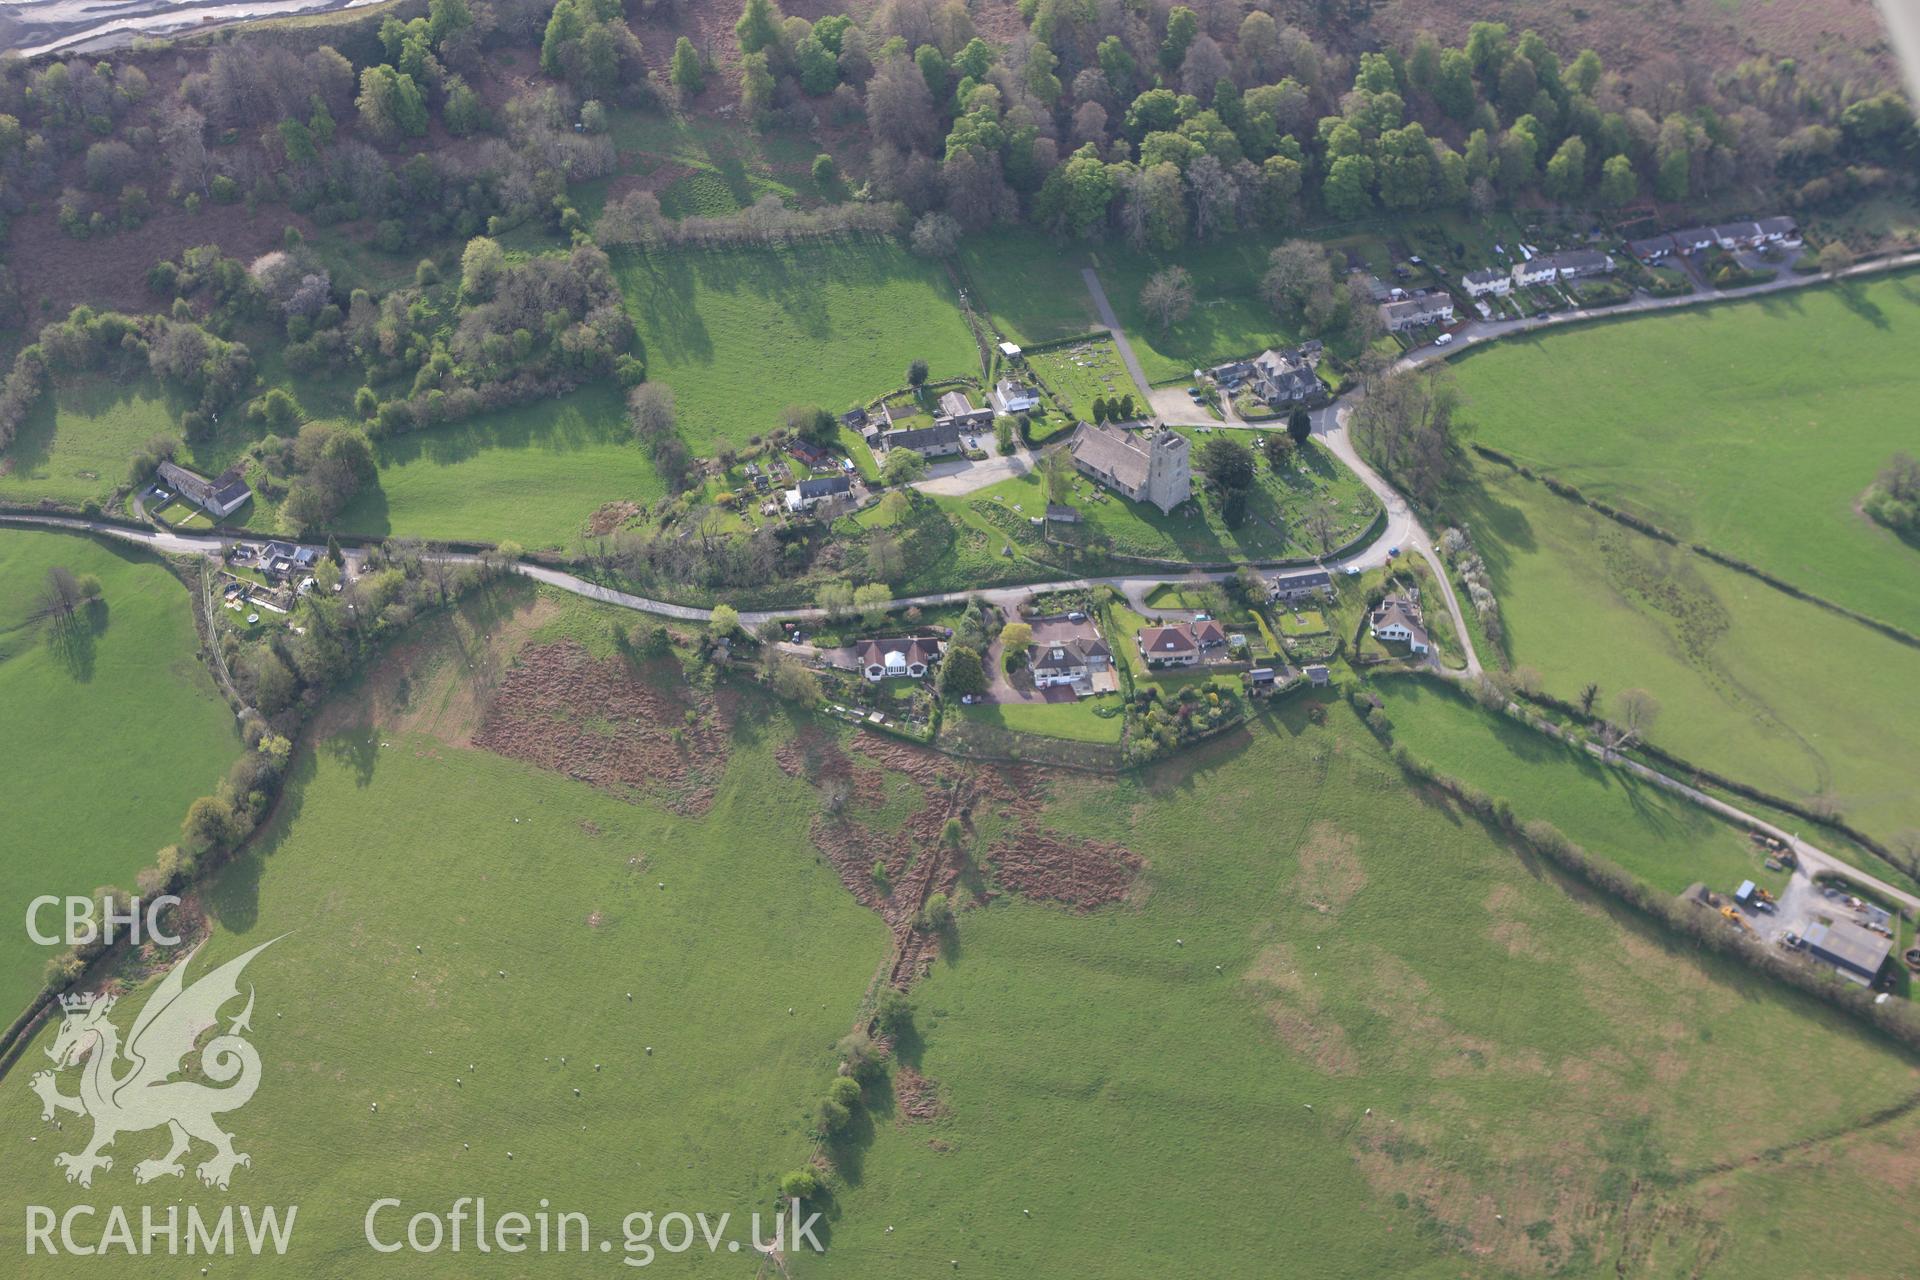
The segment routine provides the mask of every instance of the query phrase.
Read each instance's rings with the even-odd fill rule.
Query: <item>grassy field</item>
[[[246,973],[259,994],[252,1036],[266,1065],[259,1095],[227,1121],[254,1164],[235,1173],[233,1197],[249,1204],[300,1204],[296,1245],[276,1266],[315,1276],[363,1274],[373,1257],[360,1236],[369,1201],[386,1194],[445,1209],[455,1195],[484,1192],[492,1204],[533,1212],[541,1200],[590,1214],[598,1233],[615,1237],[622,1215],[637,1209],[746,1213],[766,1206],[778,1175],[806,1161],[811,1107],[887,939],[882,924],[850,899],[806,839],[815,794],[768,759],[784,719],[757,715],[705,817],[690,818],[460,743],[472,717],[472,685],[449,681],[479,643],[465,627],[454,644],[415,647],[379,697],[337,712],[319,743],[300,751],[279,822],[205,894],[215,929],[195,970],[279,937]],[[76,1195],[50,1161],[61,1144],[17,1069],[0,1086],[0,1122],[11,1135],[40,1134],[31,1157],[6,1160],[0,1192],[9,1203],[65,1204]],[[129,1166],[164,1134],[122,1137],[115,1168],[94,1186],[126,1203],[225,1202],[192,1179],[135,1187]],[[571,605],[543,618],[522,608],[506,621],[533,642],[571,636],[607,648],[605,620]],[[474,1275],[472,1246],[404,1260],[407,1275]],[[606,1274],[619,1260],[576,1253],[541,1260],[556,1275]],[[0,1249],[22,1253],[20,1214],[0,1225]],[[247,1274],[246,1259],[220,1260],[221,1271]],[[38,1274],[64,1274],[61,1264],[35,1259]],[[73,1275],[99,1267],[63,1259]]]
[[[1893,451],[1915,449],[1913,406],[1920,385],[1920,275],[1909,274],[1585,327],[1577,332],[1503,342],[1457,362],[1457,374],[1477,439],[1691,539],[1746,560],[1808,591],[1913,631],[1920,631],[1920,592],[1895,587],[1920,572],[1920,553],[1857,511],[1858,499]],[[1552,412],[1541,412],[1542,386],[1552,386]]]
[[[102,377],[84,376],[70,379],[52,395],[44,394],[0,459],[0,501],[30,501],[47,498],[75,505],[104,498],[127,477],[131,456],[155,435],[178,436],[170,401],[149,378],[121,384]],[[183,454],[183,462],[191,466],[191,457]]]
[[[1063,703],[992,703],[949,707],[945,714],[1008,731],[1084,742],[1119,743],[1124,727],[1124,716],[1115,714],[1103,717],[1094,713],[1097,708],[1117,709],[1118,701],[1112,694]]]
[[[1920,688],[1920,652],[1817,606],[1797,601],[1748,577],[1632,532],[1501,468],[1481,467],[1482,485],[1460,509],[1490,570],[1505,621],[1507,651],[1515,663],[1537,669],[1547,691],[1571,700],[1588,681],[1600,684],[1602,710],[1623,688],[1647,688],[1663,705],[1650,740],[1685,758],[1775,794],[1802,801],[1825,796],[1862,830],[1884,839],[1920,826],[1920,802],[1912,785],[1913,760],[1920,759],[1920,725],[1910,713],[1912,689]]]
[[[83,894],[109,882],[131,891],[133,876],[175,838],[190,801],[211,791],[241,747],[231,716],[197,657],[188,592],[160,563],[133,551],[120,551],[79,536],[0,528],[0,813],[7,814],[7,857],[0,860],[0,904],[10,924],[0,934],[0,1007],[8,1021],[40,987],[42,967],[50,951],[31,944],[22,925],[28,900],[44,894]],[[57,566],[101,579],[104,609],[73,630],[31,619],[48,570]]]
[[[785,405],[818,404],[836,412],[905,384],[909,362],[924,358],[934,379],[979,373],[978,354],[950,287],[938,267],[910,256],[892,241],[864,240],[772,249],[617,254],[615,265],[652,379],[674,388],[681,432],[695,453],[709,453],[722,443],[740,444],[779,425]]]
[[[1136,778],[1057,783],[1050,823],[1142,850],[1152,864],[1132,906],[1077,916],[1009,896],[963,916],[956,956],[918,988],[919,1070],[938,1084],[944,1119],[880,1128],[855,1183],[841,1191],[833,1249],[795,1274],[866,1276],[944,1272],[998,1276],[1190,1274],[1198,1258],[1212,1275],[1414,1276],[1644,1274],[1803,1275],[1843,1239],[1890,1231],[1902,1244],[1849,1263],[1864,1274],[1899,1275],[1912,1236],[1898,1188],[1913,1187],[1912,1120],[1854,1135],[1870,1112],[1912,1095],[1915,1067],[1838,1017],[1725,964],[1699,959],[1495,843],[1470,819],[1408,794],[1391,764],[1339,704],[1315,728],[1298,700],[1242,737]],[[1799,1207],[1800,1236],[1750,1230],[1770,1206],[1814,1190],[1842,1213],[1841,1229]],[[1562,815],[1570,834],[1599,843],[1582,804]],[[1773,1160],[1759,1154],[1831,1131],[1841,1135]]]
[[[1292,697],[1242,731],[1140,775],[1049,778],[1034,821],[1043,830],[1123,844],[1147,861],[1125,902],[1080,914],[1004,892],[969,908],[925,981],[899,1055],[929,1080],[940,1114],[915,1123],[886,1095],[838,1151],[825,1256],[789,1256],[795,1277],[940,1273],[1109,1277],[1169,1274],[1371,1276],[1674,1274],[1795,1277],[1817,1270],[1851,1239],[1886,1245],[1849,1254],[1850,1275],[1901,1275],[1913,1242],[1906,1196],[1920,1181],[1914,1116],[1875,1121],[1920,1088],[1915,1065],[1830,1010],[1679,945],[1506,847],[1466,816],[1406,787],[1385,752],[1338,700]],[[735,721],[711,809],[692,817],[466,746],[492,675],[537,644],[569,639],[614,662],[608,615],[520,587],[477,602],[436,640],[413,643],[329,717],[296,762],[289,798],[262,840],[205,894],[215,929],[200,966],[278,936],[249,970],[264,1077],[259,1097],[227,1120],[252,1158],[230,1198],[302,1207],[287,1261],[221,1260],[223,1273],[347,1276],[368,1270],[361,1221],[375,1196],[442,1213],[456,1196],[486,1194],[491,1214],[551,1203],[590,1214],[600,1236],[631,1209],[749,1212],[780,1172],[807,1159],[809,1107],[888,940],[879,919],[854,903],[806,835],[821,799],[775,759],[793,721],[755,701]],[[136,1186],[119,1162],[89,1193],[65,1185],[49,1158],[76,1135],[49,1130],[19,1069],[0,1082],[0,1130],[41,1141],[0,1168],[0,1196],[19,1204],[228,1202],[190,1182]],[[966,765],[943,759],[912,776],[881,762],[854,819],[889,840]],[[1556,802],[1541,767],[1540,798],[1571,837],[1596,848],[1631,830],[1601,785],[1570,770]],[[997,878],[987,852],[1014,819],[997,804],[976,807],[966,888]],[[396,1263],[409,1275],[470,1275],[486,1261],[445,1251]],[[1748,1229],[1798,1194],[1836,1205],[1832,1216],[1785,1206],[1798,1235]],[[554,1275],[604,1275],[613,1258],[575,1253],[541,1258]],[[36,1262],[36,1276],[99,1271],[65,1258]],[[130,1164],[160,1138],[124,1136],[115,1152]],[[22,1249],[20,1215],[0,1220],[0,1249]],[[649,667],[634,677],[666,689],[676,678]]]
[[[378,480],[343,509],[337,525],[348,532],[434,539],[513,540],[530,549],[574,547],[589,516],[604,503],[629,499],[645,507],[665,491],[646,453],[631,438],[619,389],[597,384],[567,397],[493,412],[456,425],[395,437],[377,445]]]
[[[1676,894],[1698,881],[1725,892],[1750,878],[1777,891],[1787,882],[1785,873],[1766,873],[1754,845],[1738,830],[1712,817],[1707,811],[1621,771],[1604,767],[1588,754],[1478,706],[1459,691],[1430,680],[1392,677],[1375,681],[1372,690],[1382,699],[1396,742],[1404,743],[1417,757],[1495,797],[1508,798],[1516,812],[1550,821],[1564,830],[1580,828],[1587,849],[1622,866],[1655,887]]]
[[[1023,228],[995,228],[991,233],[967,238],[962,244],[958,264],[974,290],[973,304],[1003,333],[1018,345],[1089,334],[1098,324],[1081,272],[1089,261],[1084,251],[1059,246],[1041,232]]]

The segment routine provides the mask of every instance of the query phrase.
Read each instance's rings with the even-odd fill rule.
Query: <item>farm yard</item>
[[[1505,648],[1514,665],[1538,671],[1545,691],[1571,701],[1589,681],[1600,685],[1602,711],[1622,689],[1646,688],[1663,707],[1648,740],[1678,756],[1797,802],[1830,804],[1860,828],[1885,840],[1920,824],[1909,763],[1920,755],[1920,727],[1907,712],[1907,691],[1920,686],[1920,652],[1851,620],[1784,594],[1756,580],[1621,526],[1503,469],[1482,463],[1477,486],[1457,507],[1488,567],[1506,626]]]
[[[818,405],[836,412],[905,385],[908,364],[925,359],[933,380],[979,373],[980,355],[948,283],[935,266],[911,257],[891,240],[861,240],[790,248],[619,252],[614,263],[651,380],[668,383],[675,393],[681,435],[696,454],[709,454],[723,443],[739,446],[779,425],[787,405]]]
[[[17,1013],[42,986],[42,966],[54,951],[29,942],[23,923],[27,900],[43,894],[83,894],[109,882],[131,891],[134,873],[152,864],[156,850],[176,840],[189,803],[212,789],[241,747],[231,714],[198,658],[188,590],[160,561],[139,552],[112,550],[84,537],[9,529],[0,534],[0,811],[7,815],[9,857],[0,860],[0,897],[13,921],[0,935],[0,1003]],[[101,602],[65,623],[37,616],[49,569],[99,578]]]
[[[1859,499],[1892,453],[1915,446],[1912,409],[1920,378],[1920,276],[1911,273],[1662,315],[1623,319],[1570,332],[1499,343],[1455,363],[1475,440],[1695,542],[1758,566],[1808,592],[1912,631],[1920,631],[1920,592],[1889,589],[1920,566],[1920,554],[1860,512]],[[1556,389],[1549,413],[1533,390],[1548,383]]]

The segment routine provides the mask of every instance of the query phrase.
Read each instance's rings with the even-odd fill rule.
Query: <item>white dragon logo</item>
[[[246,1006],[223,1034],[213,1036],[199,1053],[201,1074],[225,1088],[175,1078],[204,1032],[216,1025],[220,1008],[239,995],[238,978],[244,968],[273,938],[186,986],[183,974],[200,948],[172,968],[142,1008],[122,1049],[117,1028],[108,1020],[116,998],[62,997],[65,1018],[48,1053],[56,1068],[35,1074],[30,1083],[43,1102],[43,1121],[62,1111],[93,1118],[94,1132],[84,1151],[54,1156],[69,1181],[90,1188],[95,1169],[112,1170],[113,1158],[102,1153],[119,1135],[167,1126],[172,1146],[163,1158],[141,1160],[133,1170],[138,1183],[184,1174],[180,1160],[195,1138],[214,1147],[214,1155],[196,1168],[202,1183],[225,1190],[235,1166],[252,1165],[249,1155],[234,1151],[233,1136],[216,1124],[215,1115],[241,1108],[255,1094],[261,1075],[260,1055],[241,1033],[249,1031],[254,999],[249,985]],[[61,1095],[55,1072],[81,1065],[79,1096]]]

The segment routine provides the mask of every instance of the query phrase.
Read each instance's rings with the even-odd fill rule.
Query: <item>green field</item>
[[[1122,714],[1095,715],[1096,708],[1118,709],[1118,700],[1112,694],[1060,703],[1034,702],[977,704],[969,706],[953,705],[944,714],[1003,730],[1082,742],[1119,743],[1126,719]]]
[[[1493,797],[1508,799],[1516,813],[1549,820],[1564,830],[1580,829],[1587,850],[1616,863],[1657,888],[1677,894],[1698,881],[1725,892],[1749,877],[1776,890],[1785,883],[1786,874],[1765,872],[1761,857],[1743,833],[1711,816],[1706,810],[1624,772],[1603,766],[1584,751],[1477,706],[1460,691],[1427,679],[1389,678],[1376,681],[1372,691],[1382,700],[1396,742],[1405,744],[1417,758]]]
[[[957,261],[972,288],[974,305],[1003,333],[1018,345],[1089,334],[1099,325],[1081,271],[1089,262],[1084,251],[1058,245],[1042,233],[1026,228],[995,228],[989,233],[965,238]]]
[[[213,790],[240,747],[233,719],[198,658],[187,589],[160,564],[142,553],[114,549],[81,536],[0,527],[0,813],[7,815],[7,857],[0,861],[0,904],[9,923],[0,934],[0,1007],[9,1021],[41,986],[42,966],[54,949],[31,944],[23,926],[27,902],[43,894],[84,894],[109,882],[130,891],[135,873],[152,864],[157,849],[175,840],[190,801]],[[32,620],[48,570],[56,566],[100,578],[104,608],[71,630]]]
[[[979,373],[979,354],[942,271],[885,239],[810,244],[793,249],[618,252],[614,266],[639,334],[636,347],[646,360],[649,378],[674,388],[682,434],[696,454],[710,453],[722,443],[740,444],[781,424],[781,410],[790,404],[820,405],[836,411],[905,385],[909,362],[924,358],[934,380]]]
[[[1699,959],[1495,843],[1472,821],[1407,793],[1396,770],[1341,705],[1314,728],[1297,700],[1241,737],[1134,778],[1057,782],[1050,824],[1131,845],[1152,863],[1136,904],[1079,916],[1009,896],[962,916],[958,957],[918,987],[919,1070],[938,1083],[944,1119],[881,1126],[853,1184],[840,1191],[833,1249],[798,1274],[868,1276],[932,1273],[1087,1277],[1192,1274],[1354,1276],[1682,1274],[1794,1276],[1818,1269],[1837,1237],[1803,1204],[1800,1237],[1748,1229],[1795,1189],[1845,1207],[1846,1230],[1910,1237],[1903,1200],[1856,1160],[1892,1161],[1917,1128],[1910,1117],[1858,1136],[1846,1130],[1915,1089],[1914,1066],[1841,1018],[1726,963]],[[1861,1274],[1901,1274],[1904,1251],[1850,1262]],[[1776,1160],[1759,1154],[1832,1131],[1842,1136]],[[1583,805],[1563,815],[1574,839],[1591,839]]]
[[[883,924],[848,896],[806,839],[815,794],[768,759],[784,717],[756,715],[706,816],[692,818],[453,741],[471,706],[466,664],[476,639],[463,629],[459,648],[412,649],[375,700],[334,715],[320,741],[298,753],[281,818],[203,895],[215,928],[195,971],[278,937],[246,973],[258,996],[252,1031],[266,1069],[258,1097],[225,1120],[254,1162],[234,1175],[234,1200],[301,1207],[295,1246],[277,1266],[313,1276],[362,1274],[380,1261],[360,1238],[367,1204],[384,1194],[445,1208],[455,1195],[481,1193],[532,1213],[541,1200],[590,1214],[599,1233],[616,1238],[621,1216],[636,1209],[747,1213],[766,1209],[778,1175],[806,1161],[811,1110],[887,940]],[[65,1139],[41,1121],[23,1069],[0,1083],[0,1123],[23,1147],[0,1168],[0,1193],[10,1203],[66,1204],[76,1195],[50,1161]],[[135,1186],[131,1164],[164,1148],[163,1132],[123,1136],[93,1191],[127,1203],[226,1202],[193,1179]],[[606,640],[602,618],[566,605],[527,638]],[[477,1264],[468,1250],[397,1261],[405,1275],[472,1276]],[[543,1258],[543,1271],[604,1276],[619,1260],[576,1254]],[[0,1249],[22,1255],[20,1214],[0,1223]],[[276,1274],[276,1262],[217,1261],[225,1274]],[[36,1274],[62,1274],[62,1264],[35,1259]],[[64,1258],[72,1275],[98,1267]]]
[[[343,510],[336,523],[345,532],[418,538],[516,541],[529,550],[575,548],[586,521],[603,503],[626,500],[646,506],[665,491],[644,450],[632,441],[619,389],[600,383],[566,397],[488,413],[458,424],[395,437],[377,445],[378,479]]]
[[[1725,961],[1697,955],[1513,850],[1445,802],[1407,789],[1387,754],[1338,700],[1293,696],[1243,730],[1142,774],[1047,776],[1030,820],[988,803],[973,809],[958,931],[914,992],[915,1028],[898,1046],[940,1103],[936,1118],[913,1122],[884,1087],[835,1151],[824,1256],[790,1255],[790,1275],[1080,1275],[1219,1275],[1807,1275],[1832,1257],[1838,1231],[1889,1246],[1852,1255],[1849,1274],[1899,1276],[1910,1252],[1903,1184],[1920,1121],[1897,1109],[1920,1085],[1915,1065],[1844,1017]],[[195,971],[277,937],[247,972],[264,1075],[259,1097],[224,1120],[253,1159],[227,1195],[168,1180],[140,1187],[125,1166],[160,1149],[161,1134],[125,1134],[90,1193],[65,1185],[50,1159],[79,1135],[42,1124],[23,1069],[0,1081],[0,1131],[40,1140],[0,1167],[0,1195],[17,1204],[300,1204],[299,1230],[286,1260],[220,1259],[223,1274],[357,1275],[379,1266],[360,1233],[376,1196],[443,1213],[456,1196],[485,1194],[492,1214],[538,1205],[586,1212],[603,1239],[630,1210],[764,1210],[774,1178],[810,1157],[810,1109],[888,943],[880,918],[856,904],[808,837],[822,799],[783,748],[796,724],[780,709],[743,692],[710,808],[692,814],[466,746],[501,673],[535,662],[533,645],[570,641],[615,664],[609,615],[574,601],[505,587],[407,646],[333,710],[299,753],[276,821],[202,896],[215,928]],[[1039,830],[1123,845],[1147,860],[1124,903],[1079,913],[1000,889],[995,839],[1027,819]],[[826,729],[874,777],[851,814],[884,847],[960,773],[1001,774],[941,757],[908,773],[898,745]],[[1603,780],[1531,767],[1543,812],[1589,848],[1632,839],[1632,819]],[[1408,702],[1395,705],[1409,737],[1429,727],[1474,755],[1472,720]],[[405,1275],[474,1275],[496,1260],[445,1251],[388,1262]],[[631,667],[630,679],[713,712],[669,665]],[[617,1257],[544,1255],[541,1272],[602,1275]],[[34,1275],[88,1274],[97,1263],[36,1259]],[[21,1218],[0,1220],[0,1250],[23,1249]],[[1776,1211],[1799,1235],[1748,1230]],[[1788,1202],[1813,1193],[1834,1215]]]
[[[1546,691],[1571,700],[1588,681],[1600,684],[1602,711],[1623,688],[1651,690],[1664,708],[1649,737],[1677,755],[1777,795],[1804,801],[1826,796],[1854,825],[1884,840],[1920,825],[1920,799],[1912,784],[1914,760],[1920,759],[1920,723],[1911,713],[1912,691],[1920,686],[1920,652],[1818,606],[1800,602],[1755,580],[1622,527],[1501,468],[1481,466],[1478,486],[1459,507],[1489,568],[1507,629],[1506,649],[1513,662],[1539,671]]]
[[[1899,588],[1920,574],[1920,553],[1856,510],[1859,498],[1892,453],[1916,448],[1913,408],[1920,386],[1920,276],[1910,273],[1668,314],[1582,326],[1577,332],[1503,341],[1456,363],[1457,377],[1477,439],[1683,536],[1757,565],[1813,594],[1920,633],[1920,591]]]
[[[12,443],[0,456],[0,501],[18,502],[51,499],[71,505],[102,500],[127,478],[131,457],[156,435],[179,435],[168,399],[149,378],[120,382],[97,376],[74,377],[50,395],[43,395]]]

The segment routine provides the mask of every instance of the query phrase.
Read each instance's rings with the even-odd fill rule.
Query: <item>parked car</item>
[[[1071,611],[1067,616],[1069,621],[1075,623],[1084,622],[1087,616],[1083,611]]]
[[[1386,553],[1389,559],[1397,558],[1400,555],[1401,549],[1398,545],[1388,548]]]
[[[1361,570],[1356,566],[1349,565],[1345,570],[1346,577],[1357,577],[1361,575]]]
[[[1454,336],[1450,333],[1442,333],[1435,338],[1435,346],[1443,346],[1451,344]]]

